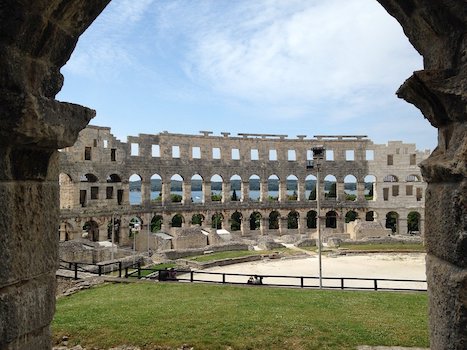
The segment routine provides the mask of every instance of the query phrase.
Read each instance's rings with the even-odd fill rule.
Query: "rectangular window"
[[[103,142],[103,146],[104,148],[108,148],[108,140],[104,139]]]
[[[86,190],[80,190],[80,204],[83,208],[84,207],[86,206],[87,192]]]
[[[233,149],[232,148],[231,153],[232,160],[239,160],[240,158],[240,154],[239,149]]]
[[[85,147],[85,155],[84,153],[85,160],[91,160],[91,147]]]
[[[220,148],[212,148],[212,158],[215,159],[221,159],[221,152]]]
[[[397,185],[393,185],[392,188],[392,196],[396,197],[397,196],[399,195],[399,186]]]
[[[99,187],[95,186],[92,186],[91,189],[91,199],[94,200],[98,199],[98,193]]]
[[[254,161],[259,160],[259,153],[258,149],[251,149],[250,154],[251,160]]]
[[[387,155],[387,165],[393,165],[393,155],[391,154],[392,155]]]
[[[174,145],[173,147],[172,145],[172,158],[180,158],[180,147],[178,145]]]
[[[334,161],[334,154],[333,150],[326,150],[325,153],[326,161]]]
[[[354,150],[346,150],[345,153],[346,161],[354,161],[355,159],[355,155]]]
[[[388,201],[389,193],[389,188],[383,188],[383,199],[384,201]]]
[[[151,147],[151,151],[152,157],[160,157],[160,146],[155,144],[154,143]]]
[[[413,186],[411,185],[407,185],[406,188],[406,196],[412,196],[413,194]]]
[[[313,151],[311,150],[307,150],[306,157],[307,160],[313,160]]]
[[[422,188],[417,188],[416,191],[416,199],[417,201],[421,201],[422,199]]]
[[[201,148],[197,146],[193,146],[195,147],[192,147],[192,159],[201,159]]]
[[[272,161],[277,161],[277,151],[275,149],[271,149],[270,151],[269,149],[269,160]]]
[[[106,188],[106,199],[113,199],[113,186],[109,186],[107,187]]]
[[[121,205],[123,201],[123,197],[124,191],[123,189],[119,189],[118,191],[117,189],[117,199],[118,205]]]
[[[296,151],[294,150],[288,150],[288,161],[296,161]]]
[[[116,161],[116,149],[112,148],[111,151],[111,161]]]
[[[411,154],[410,157],[410,165],[416,165],[416,154]]]
[[[365,153],[365,159],[368,161],[373,161],[374,159],[374,150],[366,150]]]
[[[138,156],[139,154],[139,144],[135,143],[131,143],[131,156]]]

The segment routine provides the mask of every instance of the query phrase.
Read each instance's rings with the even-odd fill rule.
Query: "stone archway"
[[[4,264],[0,277],[0,309],[7,310],[0,315],[1,332],[0,344],[3,349],[50,349],[50,336],[49,325],[53,316],[55,301],[54,287],[58,245],[55,232],[58,222],[58,156],[57,149],[73,145],[78,133],[96,113],[92,110],[77,105],[55,101],[55,96],[61,88],[63,80],[60,70],[70,56],[79,37],[111,0],[92,0],[77,2],[58,0],[26,2],[3,0],[0,16],[2,54],[0,60],[2,121],[0,127],[0,188],[4,199],[0,204],[0,222],[4,223],[0,232],[0,251]],[[422,165],[422,173],[428,184],[426,195],[426,218],[427,276],[429,288],[431,349],[463,349],[467,341],[467,303],[465,298],[467,286],[467,248],[465,233],[467,171],[465,156],[467,127],[466,114],[467,93],[466,89],[467,69],[465,29],[467,20],[466,2],[447,0],[378,0],[388,12],[400,22],[411,43],[424,58],[424,70],[416,72],[399,88],[397,95],[418,107],[433,126],[439,129],[438,147]]]

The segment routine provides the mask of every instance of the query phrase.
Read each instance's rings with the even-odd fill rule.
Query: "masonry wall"
[[[162,224],[168,228],[175,225],[176,214],[182,227],[191,227],[194,215],[202,215],[202,225],[209,227],[217,220],[223,221],[217,225],[228,230],[236,229],[244,236],[299,234],[316,234],[317,199],[310,199],[310,192],[317,191],[312,182],[306,185],[306,181],[317,177],[317,163],[310,164],[313,158],[311,148],[318,146],[326,147],[326,156],[320,163],[320,184],[318,190],[321,203],[321,223],[325,237],[345,234],[346,215],[352,211],[365,221],[369,212],[385,226],[387,213],[393,212],[396,217],[395,232],[407,233],[407,214],[417,212],[420,218],[419,231],[423,232],[425,183],[421,179],[420,171],[417,164],[428,156],[428,152],[419,152],[414,144],[391,141],[386,145],[377,145],[364,136],[319,136],[311,138],[301,135],[293,139],[283,135],[248,134],[212,136],[208,131],[198,135],[171,134],[166,132],[155,135],[141,134],[137,137],[128,137],[126,144],[115,138],[108,127],[89,126],[81,132],[75,145],[60,151],[61,227],[61,240],[70,239],[89,229],[91,222],[95,234],[89,236],[99,240],[109,239],[109,223],[114,215],[120,222],[118,235],[121,244],[132,244],[129,234],[132,220],[141,224],[141,229],[147,230],[147,223],[161,215]],[[137,193],[141,200],[136,204],[130,202],[130,178],[142,181]],[[202,200],[193,201],[192,180],[197,177],[202,180]],[[171,193],[171,182],[177,178],[181,181],[180,202],[174,202]],[[161,180],[160,198],[151,198],[151,177]],[[268,192],[268,179],[271,175],[277,177],[278,192]],[[331,177],[336,181],[335,198],[329,196],[329,183],[325,186],[323,182]],[[260,190],[253,192],[249,183],[252,177],[259,179]],[[240,180],[240,187],[236,190],[237,200],[233,200],[232,179]],[[213,182],[217,179],[222,181],[222,190],[212,191]],[[356,188],[351,194],[344,186],[353,181]],[[368,198],[368,185],[373,182],[373,198]],[[221,196],[220,201],[213,200],[213,192]],[[250,198],[252,193],[259,193],[258,198]]]

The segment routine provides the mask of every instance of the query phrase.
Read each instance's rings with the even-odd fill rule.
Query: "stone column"
[[[262,216],[261,220],[261,224],[260,229],[261,235],[265,235],[266,234],[269,232],[269,219],[266,215],[266,217]]]
[[[357,201],[363,201],[365,200],[364,189],[364,182],[357,182]]]
[[[307,230],[307,220],[306,213],[300,213],[299,222],[298,230],[299,234],[306,234]]]
[[[231,185],[229,181],[225,182],[223,182],[222,189],[222,202],[225,203],[231,202],[231,194],[230,196]]]
[[[305,183],[303,179],[303,182],[299,180],[297,184],[297,193],[298,197],[297,200],[302,202],[306,201],[307,198],[306,197]]]
[[[344,183],[338,181],[336,185],[336,196],[335,200],[345,200],[346,195],[345,197],[344,187]]]
[[[89,2],[89,9],[81,3],[65,4],[57,0],[45,2],[23,2],[11,1],[2,3],[0,73],[1,78],[0,93],[1,119],[0,128],[0,230],[0,256],[2,260],[0,274],[0,349],[5,350],[19,349],[26,350],[51,349],[50,323],[55,309],[55,273],[58,266],[59,189],[59,157],[57,149],[73,145],[80,130],[84,128],[96,112],[77,105],[59,102],[54,99],[64,82],[59,70],[68,59],[80,35],[101,11],[105,7],[106,1]]]
[[[241,201],[244,202],[248,202],[249,200],[249,182],[242,181],[241,192]]]
[[[267,202],[268,200],[268,183],[266,178],[266,181],[261,181],[260,184],[260,201],[263,202]]]
[[[151,188],[150,179],[143,179],[141,185],[141,205],[145,207],[149,207],[150,205],[150,198]]]
[[[407,217],[400,217],[398,218],[397,229],[397,233],[400,234],[407,234],[408,232],[408,230]]]
[[[466,6],[465,2],[455,2],[444,0],[434,2],[418,0],[407,7],[406,2],[393,0],[379,0],[386,10],[400,22],[411,43],[423,57],[424,70],[415,72],[397,91],[397,95],[418,107],[429,122],[438,129],[438,146],[430,157],[421,163],[421,171],[427,183],[425,209],[426,231],[425,240],[427,251],[427,272],[430,324],[430,346],[432,350],[464,350],[467,342],[467,236],[465,232],[467,212],[466,198],[467,188],[467,165],[466,161],[467,139],[467,120],[466,116],[467,94],[467,70],[465,28],[467,27]]]
[[[279,198],[278,200],[282,202],[286,202],[287,200],[286,179],[279,181]]]
[[[211,182],[209,181],[205,181],[203,184],[203,191],[204,199],[204,203],[209,203],[212,201],[211,198]]]
[[[188,205],[192,203],[191,192],[191,182],[185,181],[183,183],[183,196],[182,203],[186,205]]]
[[[243,217],[242,215],[241,224],[241,231],[242,237],[249,229],[249,217]]]
[[[162,204],[165,205],[171,203],[170,192],[170,188],[171,184],[170,183],[170,179],[167,181],[163,180],[161,186],[161,190]]]

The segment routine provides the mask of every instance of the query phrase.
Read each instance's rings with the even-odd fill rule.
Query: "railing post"
[[[301,288],[304,288],[304,277],[302,277],[304,276],[300,277]]]
[[[190,282],[193,282],[194,280],[194,271],[190,271]]]
[[[223,273],[222,276],[222,283],[225,284],[225,273]]]
[[[138,275],[138,279],[142,278],[141,277],[141,265],[139,261],[138,260],[137,267]]]
[[[74,279],[77,280],[78,278],[78,265],[79,264],[75,263],[74,268]]]
[[[128,266],[126,266],[125,269],[125,278],[128,278]]]
[[[374,279],[374,290],[377,291],[378,289],[377,283],[377,279]]]
[[[122,263],[120,260],[118,264],[119,266],[119,278],[123,277],[122,276]]]
[[[341,278],[341,288],[343,291],[344,287],[344,278]]]
[[[101,276],[102,272],[102,265],[98,265],[98,275]]]

